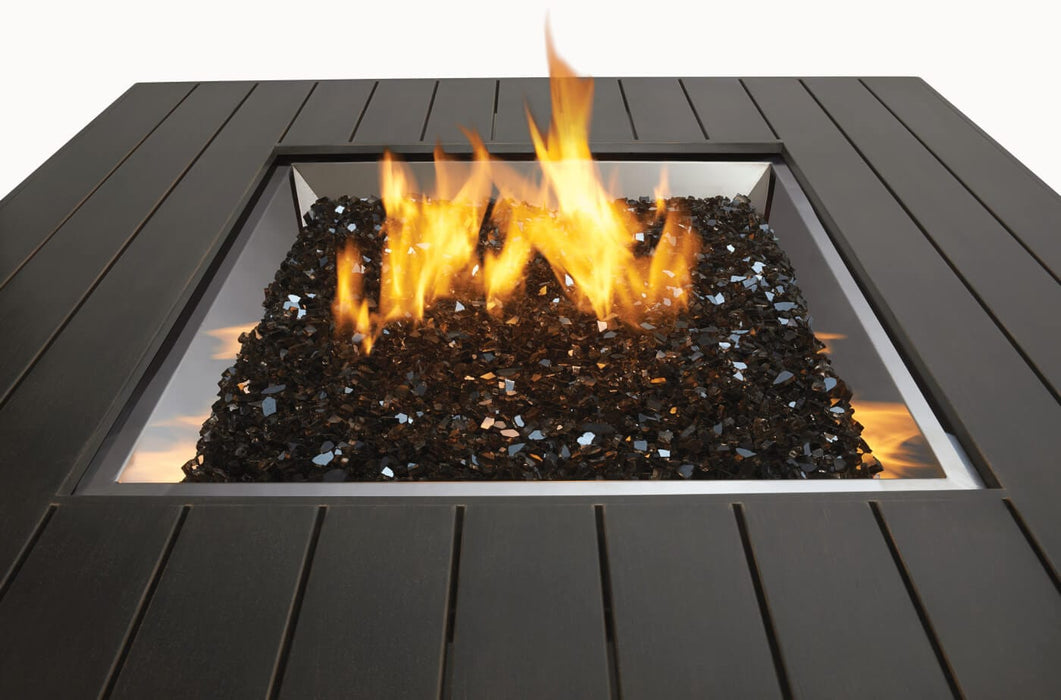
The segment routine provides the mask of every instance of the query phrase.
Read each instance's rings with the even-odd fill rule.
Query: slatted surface
[[[337,81],[321,81],[315,85],[282,139],[284,145],[316,145],[322,143],[342,143],[350,140],[359,119],[363,113],[376,86],[376,82],[367,80],[341,80]]]
[[[1061,677],[1050,669],[1061,656],[1061,598],[1055,585],[1042,574],[1041,564],[1024,543],[1022,535],[1003,503],[975,507],[963,502],[903,501],[885,503],[882,509],[890,532],[957,679],[962,691],[970,698],[1061,696]]]
[[[21,571],[0,604],[0,676],[0,698],[59,697],[63,698],[94,698],[105,685],[126,636],[166,544],[178,520],[179,509],[173,506],[141,506],[117,509],[106,503],[62,507],[54,514]]]
[[[314,558],[281,686],[281,698],[408,697],[437,697],[440,692],[455,523],[454,508],[441,506],[421,508],[380,506],[369,508],[331,508],[326,516]]]
[[[290,611],[304,566],[316,515],[314,507],[279,507],[203,506],[191,510],[120,668],[112,698],[166,697],[171,698],[261,698],[270,691]]]
[[[608,506],[602,514],[606,536],[618,663],[624,698],[780,697],[783,680],[776,673],[765,624],[761,614],[734,513],[729,504],[718,502],[707,505],[686,504],[681,506],[624,505]]]
[[[811,698],[842,698],[945,697],[948,693],[947,681],[923,628],[868,505],[857,503],[780,503],[747,507],[747,524],[767,602],[776,627],[781,653],[795,696]]]
[[[883,182],[904,205],[912,218],[961,277],[976,299],[999,320],[998,324],[1056,394],[1061,384],[1061,314],[1041,313],[1044,308],[1061,310],[1061,287],[1033,257],[961,183],[948,175],[946,168],[856,79],[807,79],[807,87],[851,142],[870,163]],[[999,270],[1023,270],[1019,275],[1000,274]]]
[[[107,179],[171,113],[197,86],[187,83],[136,84],[63,147],[0,204],[0,228],[4,233],[0,249],[0,285],[6,284],[12,274]]]
[[[43,510],[43,501],[59,488],[81,450],[149,347],[185,289],[209,261],[207,252],[216,244],[226,225],[233,222],[256,177],[261,177],[269,159],[268,151],[284,131],[313,84],[278,82],[259,85],[169,197],[161,205],[40,359],[35,369],[0,408],[0,440],[7,446],[0,464],[0,475],[7,487],[0,492],[0,531],[11,535],[0,539],[0,570],[6,569]],[[231,86],[232,92],[243,91],[242,86]],[[47,274],[38,283],[47,285]]]
[[[383,504],[243,499],[234,503],[66,495],[267,172],[274,146],[309,149],[460,142],[459,125],[475,127],[486,140],[530,151],[525,104],[544,128],[550,117],[549,85],[543,79],[311,81],[137,85],[0,203],[0,344],[5,355],[0,381],[0,697],[347,697],[775,697],[1057,697],[1061,618],[1055,562],[1061,557],[1061,478],[1051,438],[1059,427],[1057,341],[1060,199],[918,79],[681,78],[597,80],[592,142],[612,154],[654,143],[681,148],[774,152],[778,140],[821,218],[943,416],[1005,490],[980,494],[864,496],[633,499],[505,501],[429,500]]]
[[[1061,559],[1061,530],[1057,523],[1056,494],[1061,493],[1061,471],[1043,466],[1057,463],[1056,450],[1046,436],[1061,426],[1061,406],[962,280],[946,259],[935,249],[904,208],[799,81],[781,78],[746,79],[746,86],[785,147],[812,200],[829,227],[843,234],[835,239],[909,359],[941,403],[948,421],[966,437],[967,448],[979,453],[1001,484],[1020,496],[1016,501],[1054,561]]]
[[[464,520],[452,651],[452,693],[454,698],[609,698],[610,687],[605,640],[605,623],[594,511],[589,507],[544,505],[515,507],[475,505],[469,507]]]

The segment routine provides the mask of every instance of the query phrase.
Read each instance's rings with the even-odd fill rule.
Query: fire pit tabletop
[[[275,167],[293,162],[376,159],[385,146],[412,159],[428,157],[436,141],[467,155],[461,126],[478,130],[491,153],[523,159],[532,153],[524,109],[546,122],[550,101],[546,79],[291,81],[136,84],[0,203],[0,440],[0,673],[0,697],[328,696],[629,697],[926,695],[1061,697],[1061,600],[1056,564],[1061,560],[1061,477],[1053,436],[1061,426],[1061,236],[1061,198],[918,78],[868,78],[608,78],[596,80],[591,147],[600,158],[698,160],[783,158],[944,426],[961,443],[988,488],[945,492],[507,496],[344,498],[338,495],[172,494],[139,490],[92,496],[78,491],[87,467],[201,294]]]

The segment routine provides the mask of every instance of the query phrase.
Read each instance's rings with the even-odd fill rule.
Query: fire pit
[[[409,162],[423,192],[435,192],[430,150],[437,134],[468,170],[477,166],[454,125],[474,123],[494,157],[531,172],[523,99],[537,117],[549,112],[549,84],[535,80],[323,81],[136,86],[0,206],[10,279],[2,289],[6,324],[0,504],[0,636],[13,641],[0,654],[0,695],[7,697],[310,696],[663,697],[830,695],[1058,696],[1057,474],[1050,434],[1058,425],[1055,305],[1057,198],[918,79],[601,79],[595,155],[624,207],[651,220],[628,236],[635,260],[650,260],[666,234],[654,191],[665,163],[670,183],[662,199],[726,197],[721,215],[685,199],[690,217],[709,216],[696,233],[711,266],[692,265],[686,307],[611,319],[580,299],[581,273],[531,259],[517,295],[461,289],[436,294],[420,317],[390,318],[370,262],[347,256],[343,222],[367,234],[384,146]],[[887,471],[896,468],[861,401],[900,407],[930,468],[963,461],[947,433],[957,434],[989,488],[926,492],[955,483],[941,478],[832,478],[824,461],[797,478],[714,478],[809,457],[793,444],[779,458],[754,429],[777,413],[734,412],[755,393],[785,398],[800,372],[740,355],[775,347],[764,338],[791,331],[783,317],[828,346],[809,371],[847,385],[866,446]],[[383,388],[401,403],[355,411],[382,434],[353,430],[341,410],[307,422],[315,431],[338,414],[343,433],[251,455],[268,470],[297,460],[304,475],[374,479],[340,483],[177,483],[213,461],[202,430],[210,415],[233,404],[252,432],[342,396]],[[458,457],[502,473],[502,480],[410,481],[430,460],[358,452],[357,439],[376,450],[393,433],[408,447],[431,425],[439,377],[454,330],[471,335],[466,363],[493,362],[456,375],[459,402],[477,390],[475,423]],[[288,371],[273,358],[312,323],[332,369],[398,366],[355,385],[326,381],[325,399],[269,374]],[[617,381],[638,382],[637,399],[660,399],[659,408],[605,400],[598,371],[604,349],[636,359]],[[485,198],[476,262],[505,250],[506,198],[499,187]],[[516,400],[585,409],[590,397],[610,415],[558,427]],[[471,322],[522,351],[526,319],[543,339],[517,365],[464,326]],[[534,359],[566,367],[561,397],[535,396]],[[140,457],[179,447],[167,461],[170,483],[135,482]],[[617,465],[659,469],[659,478],[616,479],[593,459],[610,450]],[[548,456],[567,445],[574,478],[553,480]],[[261,344],[245,332],[270,326],[284,342]],[[684,403],[665,401],[675,379],[694,394]],[[683,425],[641,428],[652,412]],[[235,400],[217,392],[232,365]],[[720,401],[698,396],[718,374]],[[697,350],[672,344],[694,326]],[[155,419],[187,426],[184,434],[162,432]],[[755,452],[726,461],[711,447]],[[372,236],[354,239],[374,263]],[[815,338],[797,333],[801,359]],[[708,456],[691,448],[703,429]],[[325,240],[331,255],[309,256]]]
[[[665,231],[661,208],[700,207],[695,225],[712,228],[698,270],[718,270],[689,291],[698,313],[661,303],[631,324],[614,316],[606,321],[577,307],[567,273],[553,274],[540,258],[518,301],[492,309],[471,290],[437,302],[424,322],[399,322],[381,330],[369,355],[358,342],[356,330],[333,334],[336,266],[346,241],[367,230],[382,237],[386,221],[378,199],[378,168],[375,162],[302,162],[279,168],[255,205],[235,245],[181,335],[102,453],[89,492],[110,491],[135,482],[218,481],[414,481],[575,479],[573,484],[347,484],[343,493],[502,493],[522,489],[541,494],[576,493],[594,479],[591,489],[629,493],[818,489],[969,488],[979,484],[959,450],[939,425],[785,166],[776,160],[685,162],[601,162],[602,176],[623,196],[654,191],[665,172],[669,192],[624,203],[645,225],[633,241],[651,252]],[[242,444],[238,438],[277,423],[288,414],[287,437]],[[412,162],[407,170],[429,193],[436,188],[436,163]],[[484,200],[479,225],[485,245],[499,229]],[[541,172],[535,163],[509,160],[503,166],[525,177]],[[477,166],[471,161],[447,164],[443,177],[466,176]],[[882,476],[887,479],[828,481],[823,477]],[[338,487],[282,487],[290,494]],[[260,323],[263,289],[275,277],[266,294],[266,320]]]
[[[811,480],[887,477],[929,479],[946,487],[975,487],[979,481],[930,411],[792,178],[780,162],[596,162],[589,146],[594,81],[577,77],[549,45],[554,113],[547,132],[527,112],[537,162],[505,161],[491,156],[478,134],[465,130],[475,155],[471,161],[453,159],[437,146],[433,164],[403,164],[387,150],[379,164],[379,188],[374,187],[375,164],[362,162],[295,163],[278,169],[251,214],[226,274],[217,275],[184,334],[101,455],[96,484],[121,481],[256,482],[652,481]],[[270,277],[260,322],[257,294]],[[780,243],[770,221],[786,230]]]

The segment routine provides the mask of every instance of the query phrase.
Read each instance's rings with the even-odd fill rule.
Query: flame
[[[823,343],[825,347],[819,352],[830,354],[832,353],[832,346],[829,341],[843,340],[847,338],[846,334],[819,332],[816,332],[815,335],[817,339]]]
[[[872,454],[880,463],[884,470],[877,478],[886,479],[917,477],[919,473],[932,468],[919,457],[916,447],[923,437],[914,419],[904,404],[895,402],[877,402],[852,399],[851,403],[855,417],[863,426],[862,438],[872,450]]]
[[[244,333],[250,332],[257,326],[256,322],[251,324],[231,326],[206,331],[206,334],[220,341],[220,345],[211,356],[211,359],[220,360],[232,360],[236,358],[241,348],[239,337]]]
[[[373,342],[372,327],[368,301],[363,298],[363,281],[364,269],[361,255],[355,244],[348,240],[344,248],[337,255],[337,290],[332,309],[337,331],[352,330],[358,335],[365,353],[370,353]]]
[[[210,412],[199,415],[180,415],[164,420],[151,422],[121,472],[118,480],[123,483],[171,483],[183,479],[182,465],[197,455],[197,441],[200,428],[209,417]]]
[[[582,309],[605,321],[615,316],[635,327],[648,309],[660,306],[672,311],[686,306],[692,266],[700,243],[686,212],[668,211],[664,198],[668,190],[665,173],[657,192],[656,218],[663,218],[663,236],[650,257],[634,255],[635,237],[653,222],[640,222],[601,182],[600,172],[589,148],[589,128],[593,97],[593,80],[578,76],[557,54],[546,28],[553,118],[545,134],[527,110],[531,138],[541,171],[541,180],[524,176],[490,156],[478,134],[466,132],[476,158],[469,164],[456,162],[435,148],[436,187],[432,196],[421,196],[409,170],[388,152],[380,162],[381,190],[387,217],[384,227],[386,246],[381,266],[381,291],[376,313],[362,296],[356,252],[341,251],[337,266],[339,276],[334,309],[338,334],[354,330],[368,353],[384,324],[401,319],[421,320],[431,303],[464,290],[484,294],[488,309],[497,309],[522,286],[525,268],[537,254],[546,260],[569,297]],[[501,251],[488,251],[481,260],[477,252],[486,200],[494,187],[502,196],[492,218],[504,232]]]
[[[884,402],[863,400],[855,396],[850,401],[856,420],[863,425],[862,437],[883,469],[876,477],[882,479],[908,478],[935,475],[935,467],[925,462],[919,448],[924,448],[924,438],[912,415],[902,402]],[[823,332],[816,332],[814,336],[826,346],[819,352],[831,355],[833,349],[831,341],[846,340],[846,334]]]
[[[666,200],[670,196],[670,192],[667,169],[665,167],[661,169],[660,181],[654,190],[654,195],[656,202],[656,216],[657,220],[665,215],[667,211],[667,204]]]

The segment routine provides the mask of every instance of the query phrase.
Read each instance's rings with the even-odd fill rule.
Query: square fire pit
[[[546,79],[155,83],[135,85],[0,204],[0,440],[0,675],[0,697],[629,697],[1061,696],[1061,599],[1056,566],[1061,556],[1061,478],[1052,436],[1061,426],[1061,237],[1061,199],[922,81],[914,78],[608,78],[595,81],[590,148],[603,169],[616,168],[620,196],[648,197],[664,163],[674,196],[746,195],[795,271],[810,330],[829,343],[834,372],[869,403],[897,404],[912,418],[928,475],[899,479],[683,479],[623,481],[327,483],[309,484],[177,483],[236,348],[221,345],[263,318],[262,297],[316,198],[375,195],[376,161],[385,148],[424,169],[436,142],[465,160],[473,156],[460,127],[477,130],[491,155],[524,168],[534,152],[525,116],[548,123],[551,96]],[[139,460],[172,448],[171,477],[136,476]],[[493,376],[491,389],[506,395],[506,376]]]
[[[587,493],[680,493],[834,490],[854,490],[962,488],[978,486],[979,480],[953,436],[949,436],[939,424],[857,286],[840,259],[790,170],[777,157],[766,161],[679,161],[669,162],[635,161],[599,163],[603,181],[614,183],[617,194],[635,197],[638,193],[651,192],[665,172],[672,196],[720,196],[731,198],[748,194],[748,206],[755,211],[768,213],[766,220],[781,231],[783,249],[794,262],[797,284],[813,316],[813,325],[831,345],[829,359],[856,393],[855,419],[866,423],[865,440],[903,446],[889,453],[883,445],[877,452],[885,462],[885,476],[899,480],[873,483],[850,480],[840,483],[816,480],[812,483],[770,481],[741,483],[719,479],[685,484],[668,484],[656,481],[594,483],[583,480],[575,484],[508,483],[504,484],[403,484],[390,488],[364,485],[340,487],[340,492],[349,495],[535,494],[556,495]],[[195,456],[202,426],[218,396],[217,383],[236,359],[237,337],[255,331],[254,319],[261,314],[261,290],[272,278],[280,260],[289,267],[296,264],[289,250],[307,222],[334,211],[312,214],[314,202],[325,196],[331,209],[342,212],[346,207],[334,204],[345,192],[364,197],[378,195],[378,170],[374,161],[298,163],[278,168],[247,219],[226,262],[215,275],[181,335],[130,411],[130,418],[118,424],[109,439],[107,449],[97,458],[100,463],[93,480],[78,492],[95,493],[119,493],[123,487],[113,485],[115,468],[122,468],[118,480],[124,483],[182,481],[186,474],[180,469]],[[605,445],[622,441],[606,439],[616,428],[596,415],[561,414],[557,422],[574,421],[575,433],[550,445],[546,434],[556,424],[540,421],[528,423],[519,414],[534,411],[537,401],[521,402],[516,398],[508,416],[487,408],[467,407],[489,416],[472,418],[460,432],[471,433],[484,428],[480,420],[515,433],[508,438],[510,456],[516,457],[531,443],[526,455],[565,451],[559,462],[587,460],[574,437],[590,436],[583,441],[591,444],[600,431]],[[767,269],[758,257],[748,257],[749,249],[730,253],[728,239],[713,243],[719,252],[710,259],[747,274],[725,276],[718,282],[725,285],[705,292],[714,306],[721,306],[726,295],[762,295],[764,307],[770,309],[769,324],[782,330],[802,327],[805,322],[795,302],[783,301],[784,288],[774,286],[778,272]],[[743,328],[743,322],[733,322],[733,330],[712,330],[716,321],[710,321],[702,331],[684,322],[684,328],[674,329],[680,336],[690,335],[706,347],[690,347],[689,352],[702,359],[693,362],[706,365],[718,354],[727,373],[728,392],[750,390],[754,381],[745,361],[767,356],[763,352],[740,353],[741,343],[754,344],[756,339],[744,334],[767,331],[768,326]],[[360,463],[374,458],[364,449],[357,451],[354,437],[345,442],[344,422],[333,412],[331,420],[310,437],[314,448],[322,442],[327,449],[302,455],[300,478],[319,481],[344,480],[351,474],[366,474]],[[266,370],[275,378],[259,388],[265,391],[252,406],[240,411],[254,422],[266,421],[276,410],[278,399],[283,410],[291,411],[291,391],[284,393],[288,381],[280,369],[295,360],[284,360],[282,351],[276,367]],[[511,377],[512,391],[488,391],[486,396],[516,395],[515,382],[540,381],[545,364],[552,371],[553,361],[530,362],[539,374],[511,372],[488,360],[470,372],[480,377],[464,377],[476,385],[502,383],[492,381],[495,369]],[[738,425],[723,410],[711,423],[710,443],[750,460],[757,443],[729,444],[721,435],[739,428],[750,418],[737,415]],[[672,426],[675,432],[692,433],[697,426],[681,416],[675,421],[642,405],[646,414],[639,420],[647,438]],[[294,316],[296,338],[305,323],[315,323],[311,333],[328,335],[315,318],[299,323],[306,312],[303,304],[313,304],[318,300],[287,295],[283,316]],[[405,471],[405,464],[385,458],[369,475],[383,470],[380,480],[394,479],[395,471],[417,481],[424,468],[415,463]],[[608,346],[607,340],[621,330],[621,324],[598,322],[589,317],[581,321],[592,328],[586,343]],[[798,457],[805,460],[804,475],[821,476],[829,472],[813,473],[817,463],[811,453],[829,445],[828,440],[812,432]],[[255,487],[255,492],[294,495],[335,493],[335,483],[324,486],[299,486]],[[336,365],[339,372],[365,359],[329,359],[314,349],[310,368],[303,371],[319,377],[325,365]],[[780,394],[794,374],[779,367],[770,372],[762,391],[769,394]],[[678,475],[685,478],[697,475],[696,464],[706,464],[707,446],[701,455],[686,448],[677,463],[687,465]],[[412,163],[408,169],[426,191],[431,191],[434,169],[430,163]],[[655,463],[657,470],[668,462],[649,448],[649,441],[636,434],[625,440]],[[332,267],[320,268],[332,261],[331,253],[311,254],[309,275],[327,278]],[[400,403],[385,414],[384,421],[396,414],[398,423],[429,425],[430,418],[404,414]],[[469,456],[461,461],[463,472],[472,477],[486,478],[473,461],[475,447],[457,447]],[[233,492],[232,487],[215,488],[187,485],[179,491],[192,493]],[[733,242],[740,243],[743,235],[773,236],[768,224],[761,224],[748,234],[733,235]],[[683,451],[682,437],[656,445],[667,453]],[[334,231],[350,225],[325,220],[325,242],[339,234]],[[356,395],[366,390],[352,377],[340,396]],[[523,173],[536,173],[537,165],[518,161],[505,165]],[[839,384],[836,378],[825,377],[817,391],[827,394]],[[827,401],[820,410],[831,410],[842,418],[850,407],[837,401],[832,409]],[[456,382],[461,379],[445,374],[424,379],[431,384]],[[701,388],[697,402],[722,401],[721,391],[710,395]],[[811,408],[797,408],[796,402],[803,394],[801,389],[787,408],[796,414],[806,414]],[[616,394],[603,383],[600,401],[615,401]],[[495,338],[469,339],[472,349],[485,346]],[[306,295],[299,277],[285,284],[296,285],[290,290]],[[327,389],[340,392],[322,383],[309,389],[311,394]],[[566,391],[591,391],[587,385],[572,384]],[[458,302],[464,316],[484,312],[480,309],[463,310],[465,304]],[[242,393],[239,389],[222,388],[222,396]],[[239,468],[244,477],[232,481],[247,481],[251,470]],[[783,432],[770,437],[784,444],[787,437]],[[438,391],[426,383],[420,389],[425,393]],[[756,466],[751,473],[771,473],[768,469]],[[539,452],[531,452],[536,441],[545,447]],[[222,424],[215,424],[209,431],[220,434]],[[285,457],[280,460],[298,464],[298,457]],[[298,442],[306,439],[296,432],[290,439]],[[285,346],[294,340],[273,340]],[[768,417],[762,414],[749,416],[754,420]],[[722,384],[722,377],[705,381]],[[339,464],[350,464],[346,470],[336,469]],[[458,406],[451,409],[452,414],[465,409]],[[533,461],[524,462],[537,472]],[[520,357],[514,356],[512,362],[520,365]],[[553,307],[560,301],[560,296],[553,299]],[[233,386],[241,380],[237,377],[230,382]],[[349,461],[343,454],[344,448],[350,454]],[[573,321],[561,316],[560,323]],[[245,460],[251,457],[241,448]],[[468,307],[475,303],[465,297]],[[221,438],[230,442],[237,436]],[[384,392],[371,400],[389,395]],[[297,421],[310,421],[309,415]],[[452,418],[443,410],[445,420]],[[435,429],[422,426],[419,431]],[[589,426],[582,432],[578,425]],[[339,340],[343,347],[350,342]],[[814,393],[808,384],[805,391]],[[571,314],[575,309],[559,312]]]

